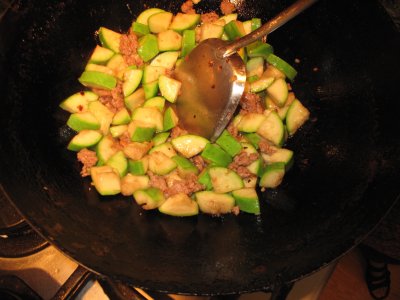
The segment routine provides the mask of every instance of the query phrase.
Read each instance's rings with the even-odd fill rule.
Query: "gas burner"
[[[4,194],[2,190],[0,190],[0,207],[2,208],[0,212],[0,257],[6,257],[13,258],[26,256],[37,252],[50,245],[41,237],[28,225],[20,214],[16,210]]]

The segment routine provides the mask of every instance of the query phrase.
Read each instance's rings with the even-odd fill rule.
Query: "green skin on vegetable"
[[[262,26],[260,19],[255,18],[242,22],[237,19],[237,14],[230,14],[210,23],[201,23],[200,14],[173,14],[158,8],[149,8],[144,11],[132,22],[131,29],[138,38],[137,54],[144,61],[143,65],[128,65],[125,60],[124,53],[119,53],[122,34],[104,27],[98,30],[101,44],[94,49],[84,70],[78,80],[86,88],[107,90],[111,96],[115,88],[121,84],[124,106],[115,109],[105,102],[103,96],[90,91],[77,92],[63,101],[59,106],[71,114],[66,125],[77,132],[68,145],[68,149],[77,152],[85,148],[96,151],[98,165],[91,167],[91,175],[94,186],[101,195],[132,195],[137,203],[144,209],[157,209],[162,213],[171,216],[194,216],[201,212],[214,215],[229,213],[238,208],[243,212],[258,215],[261,205],[255,187],[274,189],[279,186],[294,160],[293,150],[282,148],[288,135],[293,135],[309,118],[310,113],[288,88],[287,79],[292,81],[298,73],[291,65],[274,53],[273,46],[259,40],[237,51],[246,64],[248,91],[259,95],[266,104],[266,110],[237,115],[232,121],[230,127],[233,131],[224,130],[214,144],[202,137],[191,134],[176,134],[175,129],[179,129],[179,117],[174,110],[182,85],[170,72],[182,62],[199,41],[209,38],[220,38],[224,40],[234,40]],[[187,194],[179,192],[170,194],[163,192],[163,187],[154,184],[158,179],[165,183],[168,189],[184,182],[184,187],[196,184],[201,188]],[[242,163],[243,154],[251,155],[258,154],[257,159],[248,164]],[[189,178],[196,182],[185,182]],[[266,146],[270,151],[265,153]],[[137,184],[141,178],[143,183]]]

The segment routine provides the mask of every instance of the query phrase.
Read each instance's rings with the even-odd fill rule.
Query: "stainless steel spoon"
[[[178,97],[176,107],[180,123],[188,132],[200,135],[215,141],[227,125],[235,111],[244,91],[246,79],[246,71],[244,63],[236,51],[272,32],[296,16],[318,0],[298,0],[279,14],[255,31],[232,42],[225,42],[219,39],[209,39],[202,42],[195,48],[175,70],[175,77],[182,83],[181,92]]]

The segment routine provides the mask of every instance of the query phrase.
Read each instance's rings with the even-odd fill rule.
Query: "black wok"
[[[390,208],[400,192],[400,141],[398,132],[400,63],[400,39],[397,30],[376,1],[321,1],[268,38],[278,54],[293,63],[295,58],[301,59],[297,67],[299,74],[293,86],[298,96],[311,111],[311,119],[297,135],[288,141],[288,147],[295,150],[295,164],[278,190],[262,193],[262,214],[258,217],[245,214],[215,218],[204,215],[179,219],[141,210],[130,198],[116,197],[101,198],[91,189],[89,180],[81,178],[74,153],[65,150],[72,133],[64,126],[67,116],[57,105],[69,95],[82,89],[77,80],[96,41],[94,33],[100,25],[126,32],[132,20],[145,7],[157,6],[176,12],[182,2],[165,0],[153,1],[85,1],[67,0],[63,1],[17,1],[0,23],[0,88],[1,94],[0,124],[1,144],[0,178],[1,187],[33,227],[66,254],[90,269],[115,279],[120,279],[140,287],[162,291],[196,294],[223,294],[272,289],[277,282],[291,282],[324,266],[360,242]],[[288,1],[246,1],[238,1],[241,18],[260,17],[265,21],[288,5]],[[205,12],[217,7],[217,1],[204,0],[199,6]]]

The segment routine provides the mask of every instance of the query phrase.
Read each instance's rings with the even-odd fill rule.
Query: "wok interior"
[[[119,31],[126,31],[134,18],[146,7],[159,7],[178,12],[181,1],[92,1],[88,3],[70,0],[61,2],[18,3],[0,24],[1,66],[0,85],[3,92],[1,116],[1,182],[4,189],[20,210],[41,233],[72,257],[94,271],[144,287],[162,291],[198,294],[233,293],[272,288],[276,281],[292,281],[328,263],[359,242],[388,209],[400,191],[395,179],[399,174],[399,142],[394,123],[399,105],[395,81],[400,77],[399,36],[377,3],[356,1],[352,3],[322,1],[268,37],[277,54],[296,66],[299,74],[293,85],[296,95],[311,110],[311,119],[288,143],[287,147],[295,151],[295,163],[278,190],[261,193],[261,216],[243,214],[216,218],[204,215],[193,218],[173,218],[154,212],[141,210],[130,197],[99,197],[86,179],[79,177],[80,168],[73,153],[66,150],[66,146],[73,133],[64,125],[68,115],[57,106],[64,98],[82,89],[77,80],[96,42],[95,32],[101,25]],[[291,1],[240,1],[240,18],[260,17],[265,21],[288,5]],[[218,8],[218,1],[204,1],[199,4],[202,12]],[[301,63],[293,64],[296,57]]]

